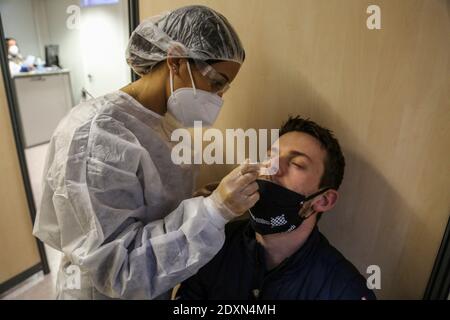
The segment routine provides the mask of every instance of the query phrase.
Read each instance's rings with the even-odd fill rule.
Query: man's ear
[[[314,200],[311,206],[312,209],[317,212],[325,212],[331,210],[335,205],[337,201],[339,196],[338,191],[333,189],[329,189],[324,193]]]

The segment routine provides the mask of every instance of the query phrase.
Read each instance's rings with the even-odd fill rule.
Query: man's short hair
[[[280,130],[280,136],[290,132],[302,132],[310,135],[318,140],[323,148],[326,150],[326,158],[324,162],[324,171],[320,181],[319,188],[331,187],[336,190],[339,188],[343,179],[345,164],[345,160],[338,141],[331,130],[327,129],[308,119],[304,119],[298,116],[296,117],[290,117],[282,126]]]

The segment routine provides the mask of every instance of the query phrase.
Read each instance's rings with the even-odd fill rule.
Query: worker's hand
[[[210,197],[224,217],[229,220],[243,214],[255,204],[259,199],[258,186],[255,181],[259,174],[260,164],[250,164],[246,161],[236,168],[227,175],[222,180]]]

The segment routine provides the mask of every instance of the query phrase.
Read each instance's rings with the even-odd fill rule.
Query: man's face
[[[322,148],[320,143],[317,139],[306,133],[293,131],[282,135],[279,139],[279,171],[274,175],[268,176],[270,180],[288,189],[304,195],[309,195],[319,190],[320,181],[324,171],[324,162],[326,158],[326,150]],[[275,143],[270,153],[274,153]]]

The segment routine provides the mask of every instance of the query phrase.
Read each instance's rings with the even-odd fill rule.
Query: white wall
[[[74,102],[76,105],[80,100],[82,87],[84,86],[83,65],[80,52],[81,52],[80,31],[76,29],[69,30],[66,26],[66,21],[69,15],[66,12],[68,6],[73,5],[78,5],[80,1],[68,0],[44,0],[44,4],[47,17],[46,23],[48,27],[49,37],[49,43],[43,44],[55,44],[59,45],[59,59],[61,66],[70,70],[72,87]]]
[[[45,0],[50,41],[54,44],[59,44],[61,66],[71,70],[71,76],[75,103],[78,103],[81,97],[81,90],[84,86],[96,96],[118,89],[130,81],[130,70],[126,64],[124,55],[128,37],[127,1],[121,0],[120,4],[81,8],[80,28],[74,29],[67,29],[66,24],[69,15],[66,11],[70,5],[79,5],[80,1],[66,0]],[[93,83],[89,83],[88,73],[94,74]]]
[[[37,33],[35,29],[34,18],[32,7],[32,0],[0,0],[0,11],[4,29],[5,37],[15,38],[18,42],[19,47],[24,58],[28,55],[40,56],[40,52]]]
[[[127,45],[129,32],[126,1],[122,0],[120,4],[82,8],[81,17],[81,48],[84,62],[86,87],[93,96],[99,96],[124,86],[131,81],[130,70],[125,60],[125,50]],[[88,74],[92,76],[89,81]]]
[[[74,103],[78,104],[81,98],[81,92],[83,87],[87,88],[94,96],[100,95],[118,89],[130,82],[130,70],[125,61],[125,50],[128,39],[128,33],[127,0],[122,0],[118,4],[81,8],[80,28],[70,29],[65,25],[71,13],[65,12],[70,5],[80,5],[80,0],[0,0],[0,8],[6,37],[15,37],[24,56],[30,54],[44,58],[44,46],[50,44],[59,44],[59,57],[61,66],[70,70]],[[93,75],[93,81],[89,83],[88,73]]]

